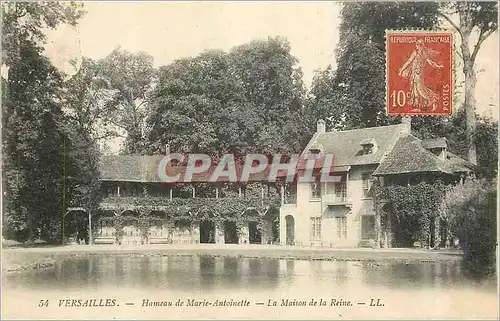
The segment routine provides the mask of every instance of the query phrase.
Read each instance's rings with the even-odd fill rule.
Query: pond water
[[[21,317],[75,317],[75,313],[85,313],[84,318],[110,318],[110,312],[113,317],[164,318],[222,317],[231,318],[245,316],[297,318],[386,317],[497,317],[496,284],[480,284],[465,277],[459,262],[417,263],[413,264],[381,262],[377,263],[265,259],[198,256],[93,255],[73,258],[59,258],[54,267],[41,270],[3,275],[3,295],[11,302],[8,306],[18,300],[34,306],[41,300],[51,300],[49,307],[41,307]],[[70,299],[87,299],[91,298],[114,298],[120,307],[101,307],[84,310],[80,308],[61,308],[59,300]],[[212,301],[217,299],[229,301],[248,300],[251,304],[246,307],[186,307],[175,306],[176,301],[186,302],[191,299]],[[310,307],[282,305],[283,300],[294,302],[321,300],[327,302],[326,306]],[[168,308],[144,306],[144,300],[151,302],[174,302],[173,306]],[[351,306],[332,305],[332,298],[339,302],[351,302]],[[377,302],[379,306],[369,306]]]

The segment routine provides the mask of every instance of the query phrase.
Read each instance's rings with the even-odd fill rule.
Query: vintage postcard
[[[498,319],[498,134],[499,46],[497,2],[366,2],[254,1],[26,2],[2,1],[2,248],[2,319],[52,320],[99,319],[189,320],[198,319]]]

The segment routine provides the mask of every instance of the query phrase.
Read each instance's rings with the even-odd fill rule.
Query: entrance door
[[[294,220],[293,216],[289,215],[288,214],[285,218],[286,224],[286,244],[289,245],[293,245],[295,244],[294,235]]]
[[[67,214],[65,221],[65,235],[64,235],[68,242],[75,244],[88,244],[89,239],[88,236],[88,216],[87,212],[78,210],[80,211],[72,211]]]
[[[138,245],[142,243],[142,239],[140,230],[138,226],[138,221],[135,219],[128,219],[130,220],[126,220],[122,229],[123,233],[122,238],[122,244],[127,245],[131,244],[136,245]]]
[[[200,243],[215,243],[215,226],[214,222],[210,221],[202,221],[200,224]]]
[[[249,243],[252,244],[261,244],[262,240],[261,234],[257,227],[257,223],[255,222],[250,222],[249,225]]]
[[[235,222],[225,222],[224,227],[225,227],[224,232],[224,238],[225,244],[238,244],[238,236],[236,224]]]

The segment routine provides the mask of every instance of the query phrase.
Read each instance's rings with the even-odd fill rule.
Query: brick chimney
[[[325,121],[323,119],[319,119],[317,122],[317,133],[322,134],[326,132],[326,128]]]

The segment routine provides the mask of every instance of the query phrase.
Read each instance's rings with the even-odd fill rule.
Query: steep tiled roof
[[[101,180],[129,181],[134,182],[155,182],[159,181],[158,177],[156,172],[160,161],[164,156],[127,156],[122,155],[118,156],[102,156],[100,163]]]
[[[399,139],[390,153],[383,161],[373,174],[375,176],[423,172],[439,172],[451,174],[458,172],[468,172],[472,171],[472,165],[455,155],[448,152],[444,161],[425,148],[423,146],[423,141],[411,135],[409,135]]]
[[[380,163],[384,156],[389,153],[399,137],[410,134],[408,124],[399,124],[397,125],[385,126],[351,130],[345,131],[337,131],[322,133],[316,133],[311,140],[306,148],[305,153],[313,146],[317,146],[319,144],[324,148],[324,152],[334,155],[335,159],[334,165],[339,166],[355,165],[376,164]],[[361,155],[362,148],[361,143],[374,141],[378,148],[373,154]]]
[[[108,181],[150,182],[163,182],[158,174],[158,169],[160,162],[165,156],[160,155],[156,156],[126,156],[121,155],[117,156],[102,156],[100,163],[101,180]],[[190,181],[197,182],[205,182],[209,181],[217,166],[213,165],[207,171],[200,173],[195,173]],[[180,173],[179,183],[185,180],[186,166],[174,166],[168,168],[168,176],[175,176]],[[250,174],[248,180],[251,181],[263,181],[267,180],[270,172],[270,163],[267,168],[260,172]],[[239,181],[243,169],[242,165],[236,163],[235,168],[236,175]],[[340,172],[348,170],[348,168],[336,166],[331,170]],[[287,175],[287,171],[278,170],[277,176],[282,177]],[[226,181],[230,178],[221,176],[217,181]],[[303,164],[303,162],[298,162],[299,170]]]
[[[372,138],[367,138],[369,139],[365,139],[360,142],[360,145],[373,145],[375,144],[375,140]]]
[[[448,151],[446,157],[447,161],[446,162],[447,166],[451,171],[456,172],[471,172],[475,170],[475,166],[467,161],[467,160],[460,158],[460,157],[449,152]]]
[[[473,170],[473,166],[465,160],[447,151],[445,162],[425,148],[446,147],[446,142],[445,138],[423,141],[411,135],[407,124],[399,124],[397,125],[377,127],[335,132],[316,133],[311,140],[302,155],[307,154],[310,149],[315,148],[319,149],[322,155],[331,153],[334,157],[333,171],[341,172],[349,170],[349,166],[375,164],[381,164],[372,175],[385,175],[418,172],[442,172],[446,173],[469,172]],[[161,182],[157,172],[159,163],[165,156],[160,155],[156,156],[102,156],[100,164],[101,179],[113,181],[149,182]],[[378,147],[372,154],[363,155],[361,143],[372,142]],[[216,167],[211,167],[207,172],[194,175],[192,181],[207,181]],[[251,174],[249,181],[261,181],[267,179],[269,169],[259,173]],[[170,167],[170,176],[185,172],[185,167]],[[239,177],[242,169],[237,166],[236,171]],[[304,164],[300,162],[298,168],[302,168]]]

